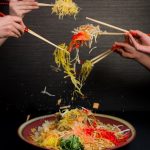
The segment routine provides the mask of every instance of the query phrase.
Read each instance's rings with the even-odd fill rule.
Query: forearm
[[[150,54],[150,46],[140,46],[138,50],[137,48],[138,51]]]
[[[0,46],[8,39],[6,38],[0,38]]]
[[[150,70],[150,56],[146,54],[142,53],[139,53],[139,56],[136,58],[134,59],[145,67]]]

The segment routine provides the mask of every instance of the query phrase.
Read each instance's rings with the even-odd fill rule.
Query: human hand
[[[24,25],[21,18],[20,17],[12,16],[6,16],[4,17],[0,17],[0,38],[4,38],[13,37],[19,38],[24,32]]]
[[[146,34],[138,30],[131,30],[127,35],[129,39],[129,43],[132,45],[139,51],[147,53],[150,53],[150,37]]]
[[[150,36],[149,36],[146,34],[138,30],[131,30],[128,32],[140,42],[140,44],[147,46],[150,46]]]
[[[143,53],[136,50],[133,46],[128,43],[124,42],[115,42],[113,46],[114,47],[116,47],[116,49],[114,49],[114,52],[116,52],[120,54],[122,56],[126,58],[134,59],[135,60],[145,67],[150,70],[150,56],[147,55]]]
[[[133,46],[128,43],[124,42],[115,42],[113,46],[114,47],[120,47],[118,48],[117,48],[113,51],[119,53],[120,55],[126,58],[133,59],[138,59],[140,57],[141,53],[136,50]]]
[[[10,15],[17,16],[23,18],[25,14],[29,13],[30,12],[35,9],[38,9],[39,8],[38,3],[34,0],[20,0],[22,1],[18,0],[10,0],[9,7]]]

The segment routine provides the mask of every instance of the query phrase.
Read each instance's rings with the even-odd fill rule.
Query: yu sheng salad
[[[127,141],[128,137],[129,139],[129,135],[130,129],[122,130],[121,131],[121,126],[116,125],[104,124],[93,115],[92,112],[84,108],[80,109],[75,108],[77,109],[66,110],[62,112],[56,113],[56,117],[55,120],[49,121],[48,120],[44,122],[41,126],[32,129],[32,133],[31,137],[34,144],[44,148],[58,150],[103,150],[115,147],[120,145]]]

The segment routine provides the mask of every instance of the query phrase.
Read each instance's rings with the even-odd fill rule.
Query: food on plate
[[[55,150],[104,150],[118,146],[126,142],[129,137],[130,129],[121,130],[123,125],[117,125],[105,124],[96,118],[93,113],[89,110],[85,108],[80,108],[82,109],[75,108],[77,109],[65,109],[65,110],[55,114],[55,119],[50,121],[48,120],[44,122],[41,126],[32,129],[32,133],[31,136],[33,144],[49,149],[52,148]]]

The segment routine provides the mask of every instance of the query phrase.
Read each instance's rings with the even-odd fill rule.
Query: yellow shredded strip
[[[53,7],[52,8],[52,13],[56,13],[56,15],[58,15],[60,19],[64,19],[62,18],[67,15],[76,17],[77,13],[78,15],[79,9],[79,8],[76,3],[75,3],[71,0],[56,0],[56,1]]]
[[[49,148],[53,148],[58,149],[57,146],[58,148],[59,139],[59,135],[55,133],[51,133],[47,134],[44,138],[43,136],[43,140],[40,145],[41,146]]]
[[[66,66],[70,66],[70,53],[67,51],[68,47],[68,45],[67,47],[65,43],[58,45],[59,46],[65,50],[61,50],[57,48],[56,48],[54,52],[55,62],[58,66],[60,69],[61,65],[64,69]],[[71,68],[70,69],[71,71]]]
[[[75,67],[72,66],[70,58],[70,53],[66,50],[68,50],[68,45],[67,47],[65,43],[62,44],[58,45],[60,47],[64,49],[65,50],[61,50],[57,48],[56,48],[54,52],[55,62],[58,66],[60,68],[61,66],[64,70],[64,73],[67,74],[67,77],[70,77],[71,81],[73,84],[75,88],[75,92],[80,93],[78,94],[83,95],[80,88],[80,83],[76,78],[76,74]]]
[[[79,80],[82,86],[83,86],[84,83],[92,70],[93,65],[92,65],[91,61],[88,60],[86,61],[85,62],[82,66],[79,78]]]

